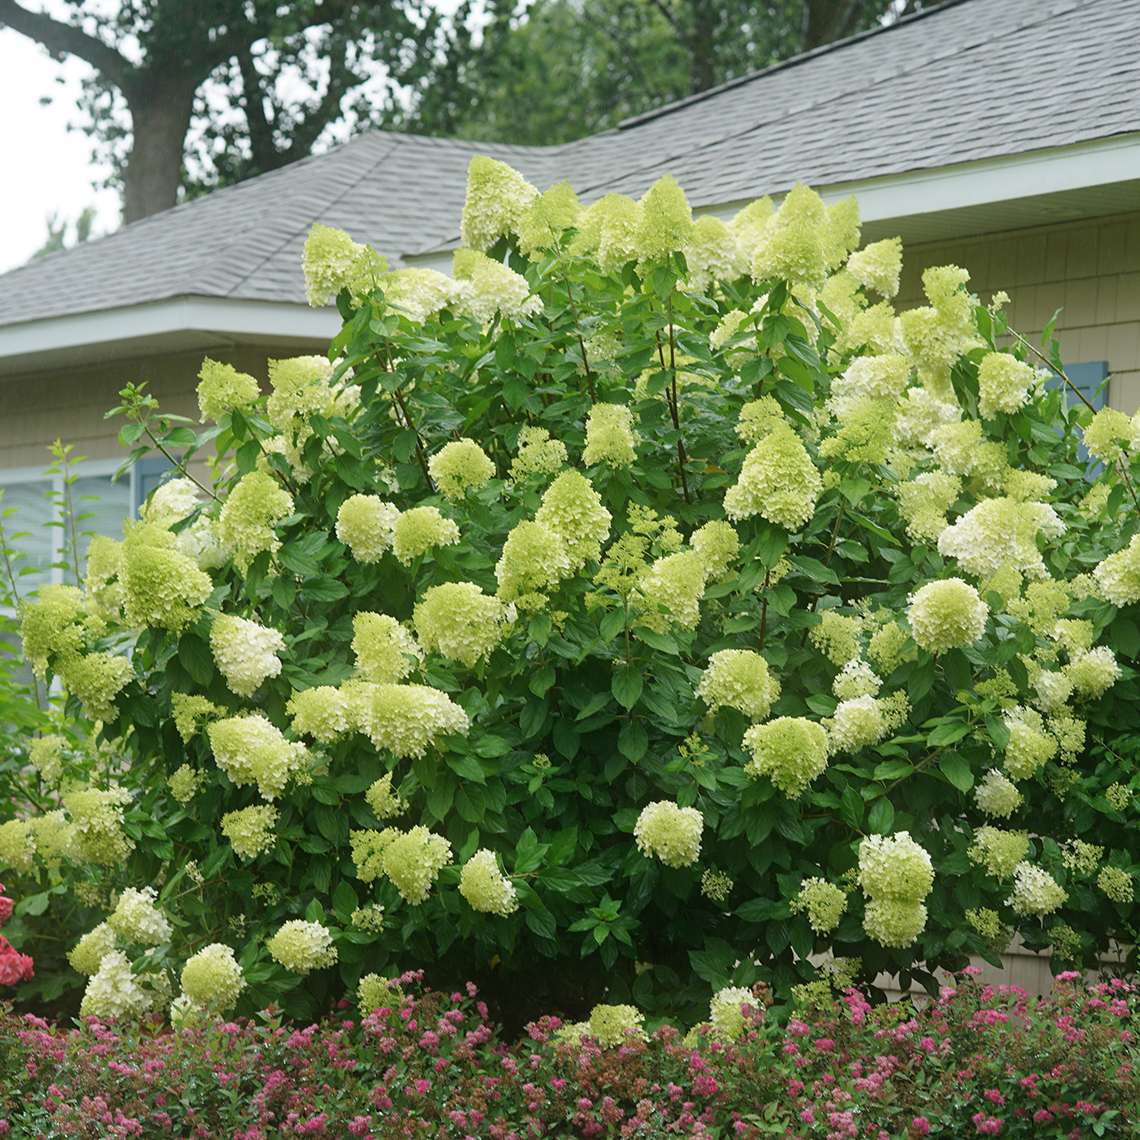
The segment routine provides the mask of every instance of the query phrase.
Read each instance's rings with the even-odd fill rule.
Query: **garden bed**
[[[666,1025],[647,1034],[631,1007],[602,1007],[589,1027],[542,1016],[515,1043],[504,1041],[473,986],[452,994],[423,990],[419,974],[406,974],[387,992],[390,1003],[359,1019],[347,1007],[318,1024],[294,1027],[270,1011],[251,1019],[167,1031],[160,1024],[55,1026],[33,1016],[0,1015],[0,1132],[16,1135],[239,1137],[248,1140],[274,1135],[514,1137],[548,1136],[878,1137],[1001,1135],[1007,1137],[1133,1136],[1140,1117],[1139,999],[1135,987],[1118,979],[1087,985],[1075,974],[1061,974],[1051,1000],[1037,1002],[1016,989],[984,986],[968,976],[919,1009],[904,1003],[871,1007],[854,988],[831,1000],[812,990],[790,1018],[758,1001],[723,1005],[712,1022],[685,1035]]]

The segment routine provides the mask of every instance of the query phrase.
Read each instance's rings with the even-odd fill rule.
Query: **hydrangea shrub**
[[[679,186],[665,177],[638,201],[611,194],[584,208],[565,185],[540,192],[500,163],[474,161],[453,275],[399,267],[333,229],[314,229],[303,265],[315,305],[335,297],[345,324],[326,355],[271,361],[267,383],[207,359],[200,374],[201,427],[175,421],[138,388],[124,390],[122,439],[135,456],[157,447],[180,466],[122,538],[92,545],[84,587],[50,586],[21,615],[27,660],[66,688],[76,712],[101,721],[99,764],[62,763],[30,802],[48,808],[0,825],[0,867],[85,893],[93,920],[71,963],[89,978],[84,1009],[105,1018],[173,1001],[179,1019],[276,1001],[303,1014],[358,983],[427,962],[436,978],[478,976],[518,1018],[544,1005],[583,1014],[596,1005],[691,1018],[724,988],[894,974],[934,984],[927,970],[999,953],[1015,931],[1068,963],[1088,961],[1112,938],[1133,941],[1137,627],[1140,563],[1135,471],[1140,420],[1084,407],[1064,381],[1050,329],[1040,350],[1007,328],[1001,295],[982,305],[954,265],[925,272],[926,306],[895,312],[902,248],[893,238],[861,248],[855,202],[827,205],[807,187],[749,205],[730,221],[693,216]]]

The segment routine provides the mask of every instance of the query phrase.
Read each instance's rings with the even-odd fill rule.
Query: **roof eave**
[[[22,322],[0,327],[0,376],[160,352],[234,344],[326,344],[340,328],[340,318],[334,309],[313,309],[303,304],[200,296],[181,296],[140,304]]]

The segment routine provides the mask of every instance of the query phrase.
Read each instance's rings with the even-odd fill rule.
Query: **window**
[[[0,488],[3,492],[3,508],[14,508],[14,513],[3,521],[13,547],[24,556],[21,562],[23,573],[18,583],[22,596],[46,584],[64,582],[64,571],[60,565],[66,548],[66,538],[60,517],[59,499],[64,489],[62,476],[45,475],[39,468],[0,470]],[[73,509],[77,516],[89,516],[76,520],[81,565],[92,533],[121,538],[123,521],[133,511],[136,476],[134,470],[115,480],[116,460],[82,461],[72,469],[77,476],[71,487]]]

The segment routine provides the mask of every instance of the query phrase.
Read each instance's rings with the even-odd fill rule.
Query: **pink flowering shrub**
[[[726,1043],[705,1027],[686,1037],[670,1026],[606,1049],[589,1036],[576,1043],[558,1039],[559,1018],[542,1016],[513,1044],[502,1039],[474,986],[452,994],[422,990],[420,973],[402,976],[403,1000],[359,1019],[347,1011],[299,1029],[268,1010],[255,1019],[170,1031],[155,1023],[118,1026],[92,1021],[69,1030],[28,1015],[0,1014],[0,1135],[232,1137],[245,1140],[274,1136],[517,1138],[547,1136],[638,1136],[902,1138],[1135,1136],[1140,1117],[1140,998],[1135,987],[1118,979],[1094,986],[1062,974],[1051,1000],[1036,1002],[1015,988],[982,986],[967,976],[931,1003],[872,1006],[854,989],[828,1008],[801,1008],[787,1021],[752,1010],[737,1041]]]
[[[31,978],[34,972],[33,959],[29,956],[18,952],[4,936],[0,935],[0,987],[12,987]],[[0,927],[4,926],[13,914],[14,906],[13,900],[4,893],[5,889],[4,884],[0,881]]]

